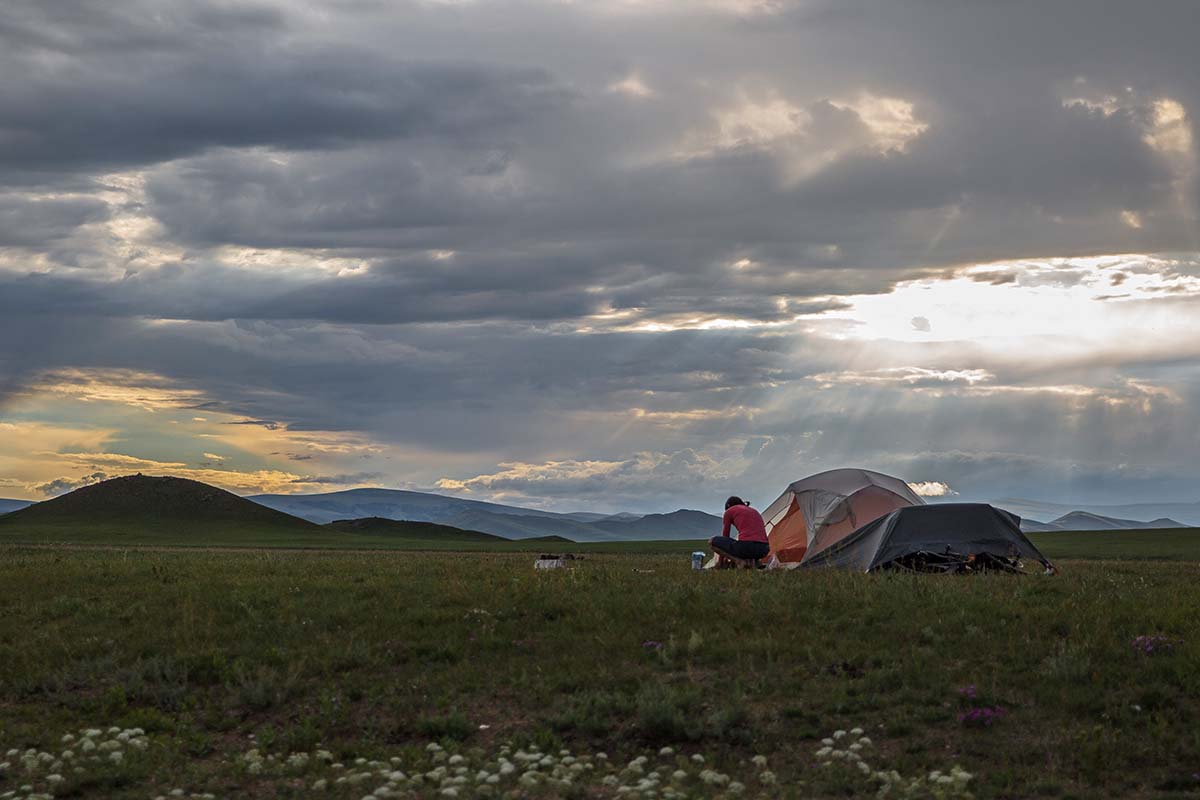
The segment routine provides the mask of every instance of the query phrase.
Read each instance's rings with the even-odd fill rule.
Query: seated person
[[[710,539],[710,545],[717,556],[754,561],[765,557],[769,552],[768,541],[762,516],[740,497],[732,496],[726,500],[723,522],[723,534]],[[737,540],[729,536],[731,525],[737,530]]]

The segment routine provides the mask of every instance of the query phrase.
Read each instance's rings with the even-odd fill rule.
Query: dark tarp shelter
[[[832,546],[808,555],[802,563],[803,567],[827,566],[848,568],[864,572],[891,567],[925,568],[934,571],[970,571],[973,564],[1012,567],[1018,560],[1035,561],[1050,569],[1051,565],[1020,530],[1020,517],[987,504],[956,503],[923,505],[900,508],[860,528]]]

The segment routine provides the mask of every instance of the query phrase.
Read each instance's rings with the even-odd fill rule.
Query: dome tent
[[[784,491],[763,513],[770,545],[772,566],[794,568],[809,557],[837,543],[861,527],[899,508],[925,504],[903,480],[880,473],[861,469],[836,469],[810,476],[789,485]]]
[[[1020,518],[1009,512],[983,503],[954,503],[900,508],[865,525],[833,545],[804,558],[803,567],[840,567],[865,572],[892,567],[939,572],[976,571],[998,567],[1009,570],[1019,570],[1021,560],[1037,561],[1052,573],[1055,569],[1020,530]]]

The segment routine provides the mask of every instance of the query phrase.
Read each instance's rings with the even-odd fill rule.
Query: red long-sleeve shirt
[[[745,505],[734,505],[726,510],[723,517],[723,536],[729,535],[731,525],[737,529],[739,541],[754,542],[768,542],[763,519],[759,512]]]

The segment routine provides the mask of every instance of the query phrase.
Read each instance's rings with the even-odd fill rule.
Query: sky
[[[984,500],[1011,497],[1077,503],[1200,500],[1200,191],[1195,120],[1200,106],[1200,19],[1192,2],[832,0],[339,0],[316,2],[7,0],[0,12],[0,497],[43,499],[110,476],[140,472],[197,478],[243,494],[333,491],[362,486],[418,489],[557,510],[719,510],[733,492],[765,506],[791,481],[824,469],[856,465],[901,476],[930,498]]]

